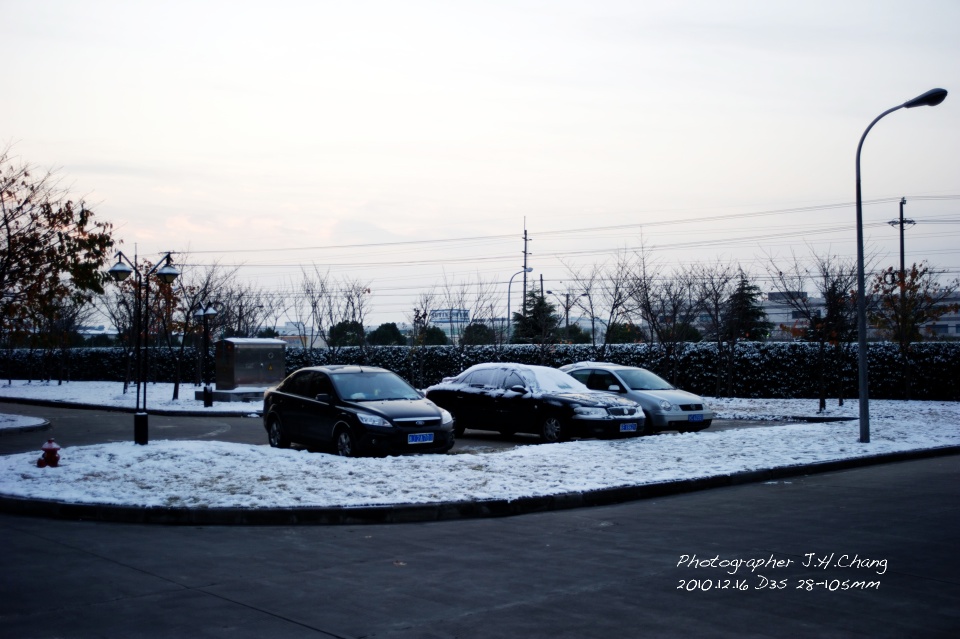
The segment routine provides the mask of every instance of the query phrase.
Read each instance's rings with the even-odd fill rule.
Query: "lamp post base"
[[[134,440],[136,444],[145,445],[148,443],[148,414],[145,412],[141,412],[134,415]]]

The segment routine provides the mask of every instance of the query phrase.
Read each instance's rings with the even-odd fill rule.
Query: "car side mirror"
[[[325,403],[331,403],[332,397],[330,393],[318,393],[315,398],[317,401]]]
[[[625,392],[623,388],[619,385],[615,384],[612,384],[608,386],[607,390],[613,392],[621,392],[619,393]]]
[[[508,389],[509,391],[521,394],[526,394],[529,392],[527,388],[523,386],[519,385],[514,385]]]

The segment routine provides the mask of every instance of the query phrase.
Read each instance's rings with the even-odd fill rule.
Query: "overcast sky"
[[[899,197],[907,197],[907,261],[922,260],[960,272],[960,6],[956,0],[787,2],[493,1],[127,2],[0,0],[0,48],[5,70],[0,99],[0,143],[30,164],[53,169],[114,228],[124,251],[155,259],[163,251],[189,251],[193,263],[242,264],[240,276],[263,285],[289,287],[305,264],[370,283],[375,321],[404,321],[417,293],[439,283],[484,279],[505,283],[522,265],[524,223],[531,238],[529,263],[550,289],[563,291],[570,279],[566,266],[601,262],[644,243],[670,264],[725,260],[761,275],[770,257],[819,251],[855,256],[855,154],[862,131],[880,113],[936,86],[952,91],[943,105],[892,113],[872,130],[862,151],[863,199],[867,242],[883,267],[899,262],[898,233],[885,223],[899,216]]]

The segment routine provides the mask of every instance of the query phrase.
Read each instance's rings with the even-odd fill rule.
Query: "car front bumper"
[[[453,430],[415,431],[394,429],[390,430],[383,429],[375,431],[371,429],[362,434],[357,443],[360,450],[366,454],[383,455],[396,455],[426,453],[445,453],[453,447],[455,440]],[[408,443],[408,434],[433,433],[433,441],[426,443]]]
[[[644,432],[645,424],[645,419],[642,413],[632,416],[601,419],[593,419],[573,417],[570,421],[571,429],[571,435],[577,437],[592,437],[609,438],[638,436]],[[630,424],[635,427],[631,430],[624,430],[624,426],[630,428]]]
[[[677,411],[666,413],[654,413],[650,415],[650,419],[653,425],[655,430],[672,430],[689,427],[707,426],[715,417],[715,412],[708,410],[700,411]]]

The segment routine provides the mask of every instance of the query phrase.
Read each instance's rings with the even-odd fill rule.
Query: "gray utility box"
[[[285,378],[285,341],[274,339],[248,338],[226,338],[215,343],[216,383],[216,390],[233,390],[239,387],[256,387],[263,388],[275,385]]]

